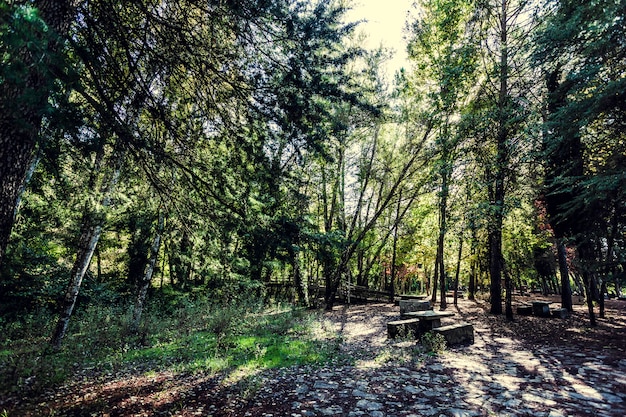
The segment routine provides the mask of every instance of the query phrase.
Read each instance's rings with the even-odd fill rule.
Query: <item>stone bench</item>
[[[458,323],[439,327],[431,329],[435,333],[441,334],[449,345],[472,344],[474,343],[474,330],[472,325],[468,323]]]
[[[517,313],[518,315],[529,316],[533,315],[533,306],[531,305],[522,305],[517,307]]]
[[[402,316],[408,313],[419,311],[425,311],[433,309],[429,300],[421,300],[411,299],[409,300],[400,300],[399,302],[400,312],[401,316]]]
[[[567,309],[563,308],[559,308],[557,309],[553,309],[552,312],[552,317],[563,319],[569,317],[569,313]]]
[[[532,301],[533,316],[534,315],[538,317],[550,317],[550,306],[551,302],[543,301]]]
[[[388,338],[393,339],[399,337],[406,337],[412,334],[416,339],[420,333],[420,320],[415,318],[413,319],[408,319],[389,322],[388,321],[387,326]]]

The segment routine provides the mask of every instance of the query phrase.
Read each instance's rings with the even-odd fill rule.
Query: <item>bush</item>
[[[338,356],[338,339],[335,331],[317,313],[284,305],[261,305],[253,296],[239,302],[219,303],[203,294],[177,294],[172,292],[155,296],[147,303],[139,329],[130,329],[131,311],[128,305],[104,302],[95,303],[84,307],[72,317],[69,329],[60,352],[49,348],[49,339],[56,320],[56,316],[45,309],[24,317],[20,321],[0,320],[0,329],[5,337],[0,337],[0,394],[28,390],[40,391],[55,386],[87,370],[93,376],[129,370],[136,372],[169,369],[176,371],[219,372],[238,369],[243,370],[329,362]]]
[[[421,344],[430,352],[434,354],[439,354],[443,353],[446,349],[447,345],[444,336],[438,333],[430,332],[426,332],[421,338]]]

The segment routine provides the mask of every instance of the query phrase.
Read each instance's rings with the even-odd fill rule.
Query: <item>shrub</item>
[[[430,352],[434,354],[439,354],[443,353],[446,349],[446,341],[443,335],[438,333],[430,332],[426,332],[421,338],[421,344]]]

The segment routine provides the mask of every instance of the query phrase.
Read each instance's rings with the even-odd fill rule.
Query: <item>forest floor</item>
[[[131,369],[111,375],[91,376],[87,374],[53,391],[35,394],[25,392],[11,399],[0,399],[0,410],[7,408],[3,416],[146,416],[159,415],[192,416],[371,416],[375,417],[458,416],[626,416],[626,301],[613,300],[607,301],[605,318],[598,319],[597,327],[589,327],[585,306],[577,304],[573,315],[566,319],[516,316],[514,323],[505,322],[504,317],[487,314],[487,304],[460,299],[457,307],[450,305],[449,310],[457,314],[447,322],[463,320],[474,324],[476,342],[471,346],[450,348],[440,355],[428,354],[412,340],[389,340],[386,335],[386,322],[399,318],[398,306],[386,303],[339,306],[325,315],[340,335],[337,360],[324,366],[296,366],[288,368],[261,370],[254,374],[178,374],[168,371],[139,372]],[[514,303],[527,301],[518,297]]]

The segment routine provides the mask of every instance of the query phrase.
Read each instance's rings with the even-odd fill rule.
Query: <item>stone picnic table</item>
[[[549,301],[537,300],[535,300],[531,302],[533,313],[535,316],[540,317],[550,317],[550,304],[553,304]]]
[[[417,295],[404,294],[400,295],[400,297],[401,300],[423,300],[427,298],[427,295]]]
[[[455,316],[454,312],[426,310],[427,311],[417,311],[404,314],[403,318],[404,319],[387,323],[388,336],[391,338],[407,336],[409,333],[413,333],[417,337],[435,328],[441,327],[441,318]]]
[[[420,330],[428,331],[434,328],[441,327],[441,318],[454,316],[456,314],[454,312],[444,311],[440,311],[429,310],[425,311],[421,311],[406,313],[405,315],[407,319],[415,318],[419,319],[420,323]]]

